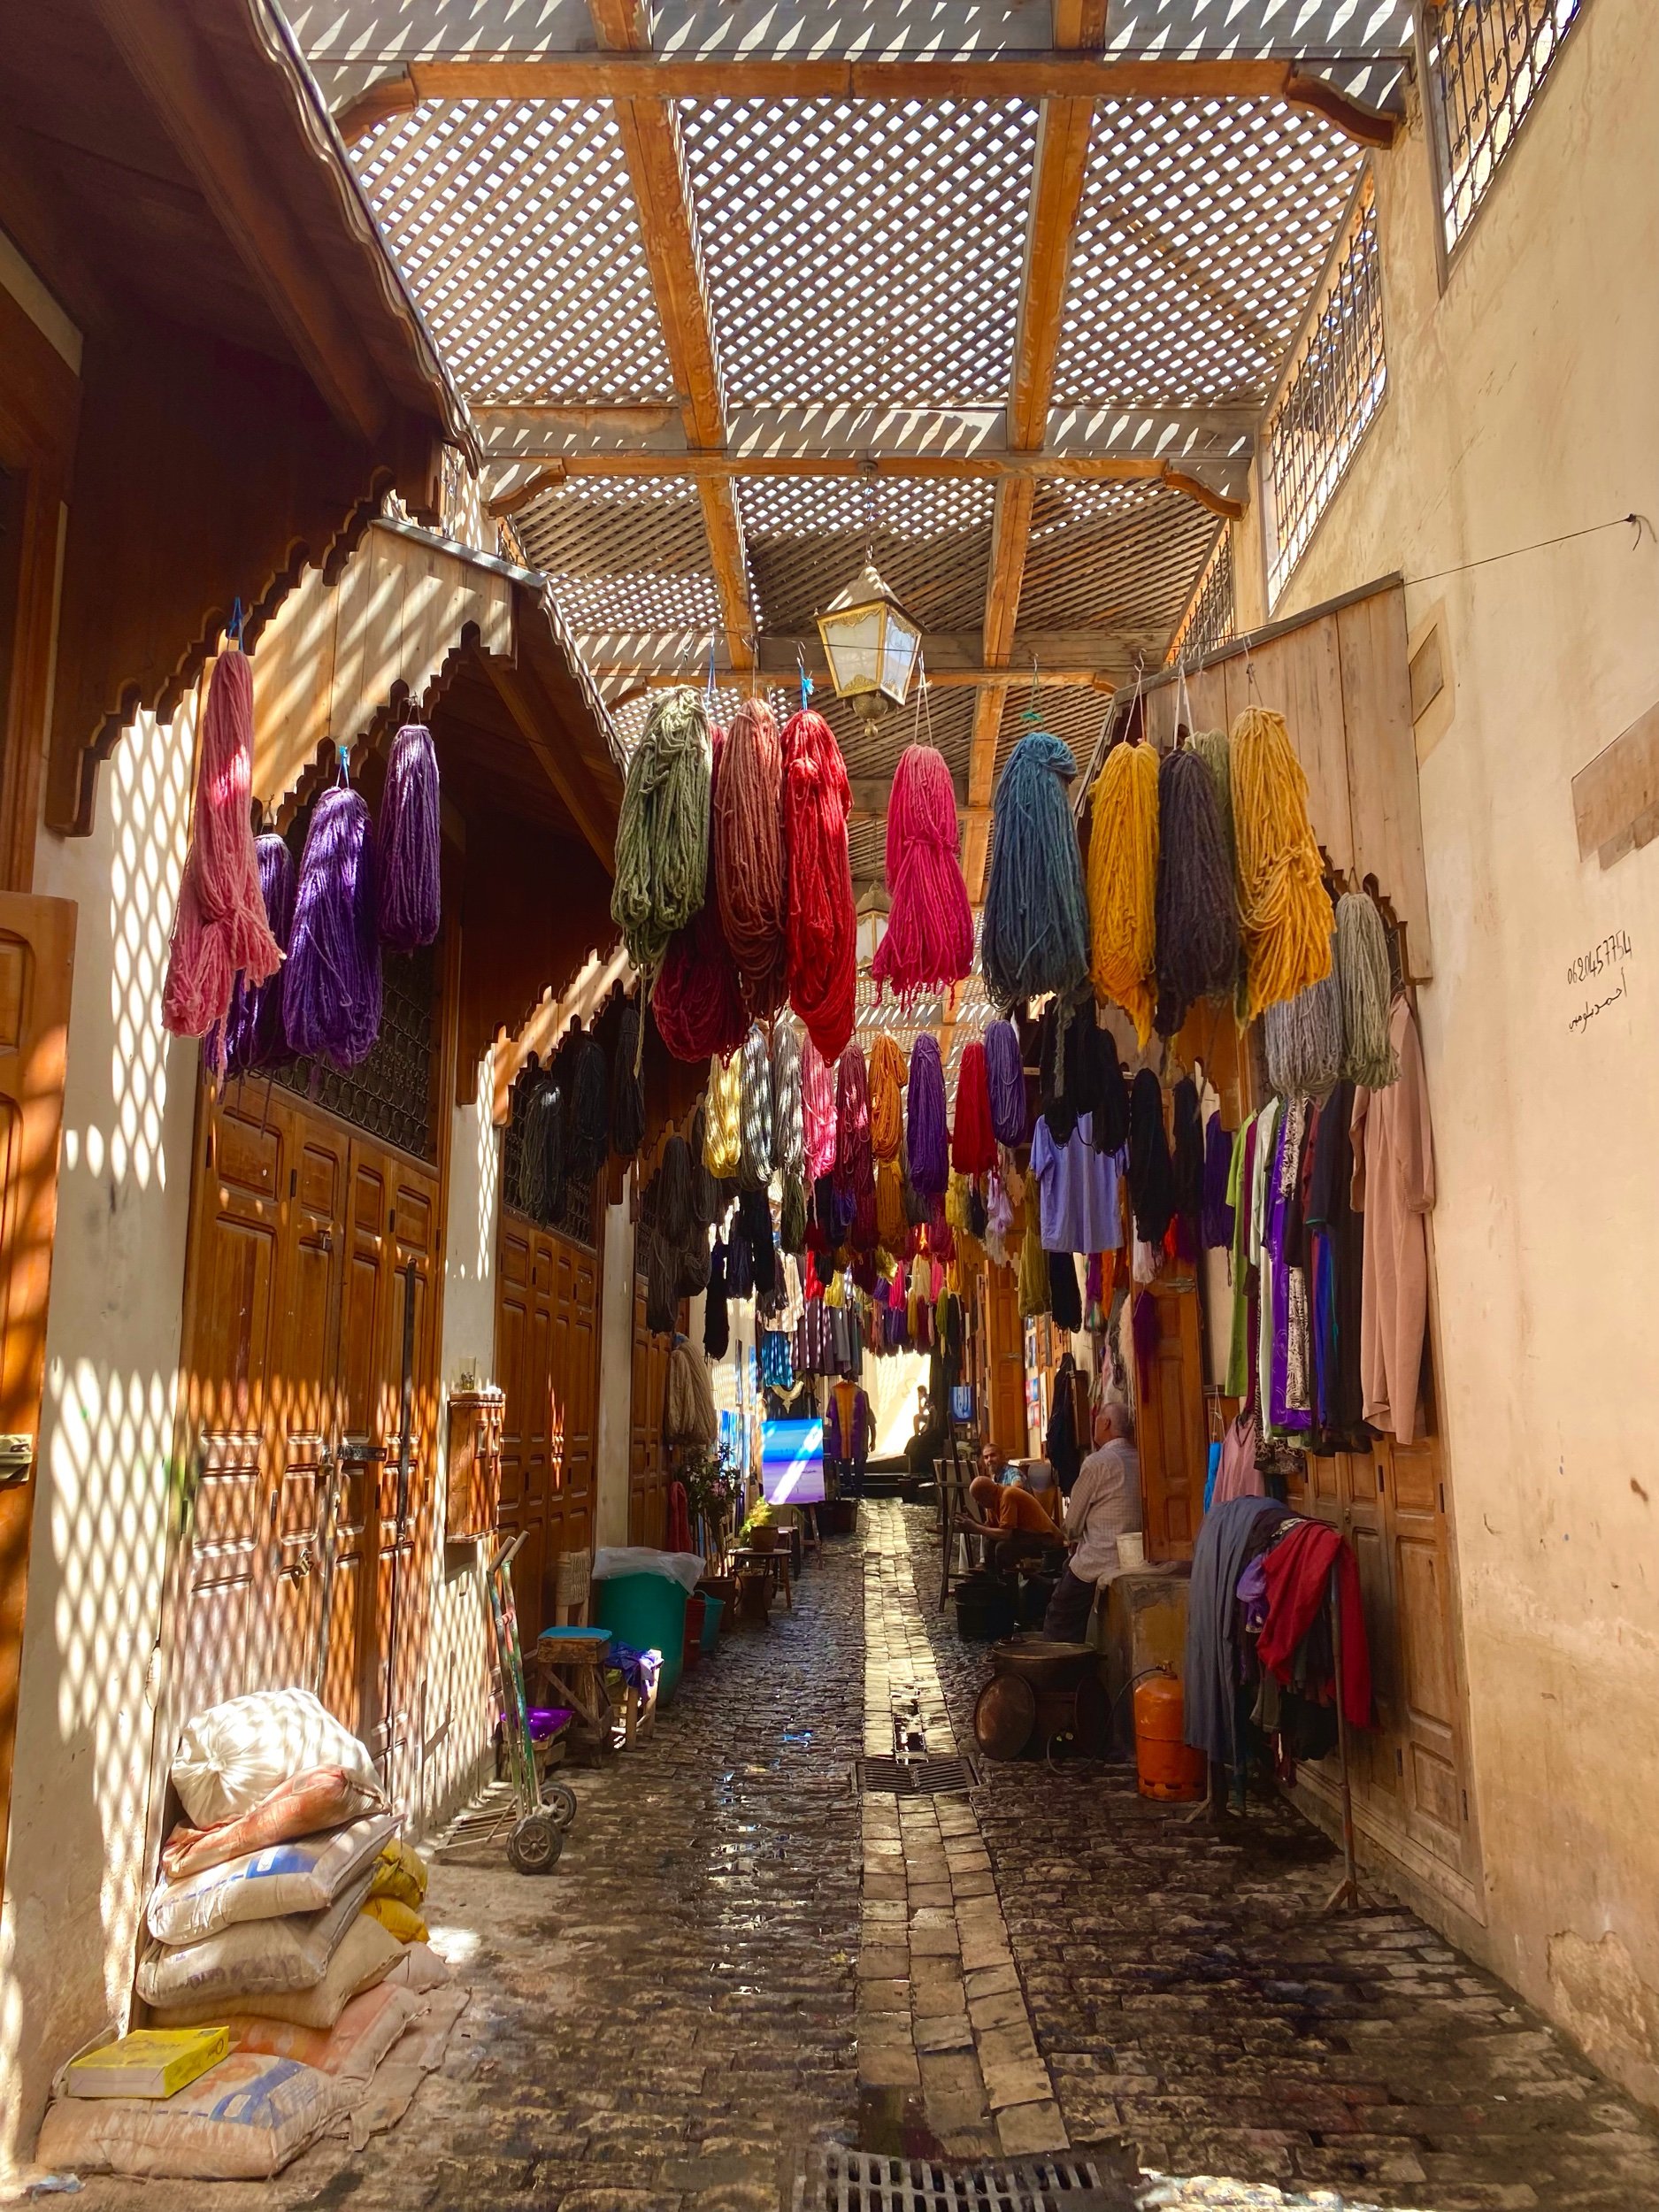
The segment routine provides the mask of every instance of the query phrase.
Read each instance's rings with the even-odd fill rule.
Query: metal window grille
[[[515,1093],[513,1111],[503,1132],[502,1160],[503,1202],[507,1208],[587,1248],[597,1248],[597,1180],[585,1184],[573,1175],[565,1174],[561,1199],[557,1210],[536,1211],[526,1202],[523,1185],[524,1157],[522,1099]]]
[[[1454,249],[1468,228],[1571,27],[1582,12],[1583,0],[1427,0],[1423,14],[1425,46],[1446,248]]]
[[[1188,609],[1187,614],[1171,643],[1168,657],[1169,663],[1197,661],[1230,641],[1237,635],[1233,549],[1230,530],[1224,525]]]
[[[342,1071],[320,1060],[303,1059],[276,1071],[276,1082],[385,1143],[430,1164],[437,1161],[437,1128],[434,1090],[437,972],[434,950],[431,947],[408,956],[388,954],[383,960],[381,1027],[373,1048],[357,1068]]]
[[[1386,382],[1377,206],[1368,181],[1356,204],[1346,244],[1338,256],[1325,295],[1267,428],[1271,599],[1276,599],[1305,548],[1380,405]]]

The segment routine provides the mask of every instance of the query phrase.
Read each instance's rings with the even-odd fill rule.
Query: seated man
[[[1093,1425],[1094,1448],[1084,1461],[1066,1505],[1065,1538],[1071,1553],[1044,1617],[1043,1634],[1056,1641],[1081,1642],[1086,1636],[1097,1586],[1118,1571],[1118,1534],[1141,1529],[1142,1515],[1138,1455],[1130,1437],[1129,1409],[1119,1400],[1109,1400],[1096,1412]]]
[[[1062,1532],[1044,1504],[1032,1491],[1022,1469],[1011,1481],[1001,1482],[987,1472],[975,1477],[969,1488],[972,1509],[958,1525],[963,1530],[991,1539],[1010,1556],[1045,1542],[1061,1541]]]

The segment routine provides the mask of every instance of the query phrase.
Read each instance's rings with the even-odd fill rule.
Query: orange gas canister
[[[1133,1695],[1140,1794],[1157,1800],[1175,1801],[1194,1801],[1203,1796],[1205,1786],[1204,1755],[1183,1743],[1183,1694],[1180,1684],[1171,1676],[1160,1674],[1139,1682]]]

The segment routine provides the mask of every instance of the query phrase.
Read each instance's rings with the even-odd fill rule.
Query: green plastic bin
[[[659,1703],[670,1701],[682,1674],[687,1594],[682,1584],[657,1573],[643,1572],[596,1579],[592,1586],[594,1609],[598,1621],[615,1639],[637,1650],[656,1650],[663,1655],[658,1690]]]

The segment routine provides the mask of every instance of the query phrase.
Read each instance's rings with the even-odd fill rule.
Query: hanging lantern
[[[921,631],[902,609],[872,565],[868,564],[817,619],[837,695],[849,701],[864,722],[873,723],[904,704],[918,657]]]

